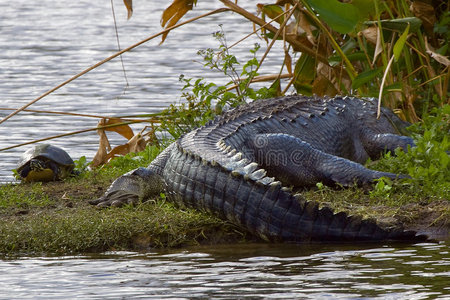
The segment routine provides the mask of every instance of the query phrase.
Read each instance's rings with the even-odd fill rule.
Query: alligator
[[[377,159],[384,151],[393,151],[399,147],[405,150],[414,144],[410,137],[399,135],[405,124],[391,111],[382,107],[380,119],[376,118],[377,110],[376,101],[351,97],[341,97],[327,98],[293,95],[289,96],[254,101],[237,107],[224,113],[205,125],[184,135],[161,152],[147,168],[138,168],[116,179],[101,198],[89,202],[100,207],[116,206],[143,201],[164,192],[167,198],[181,208],[188,207],[211,213],[238,226],[263,239],[270,241],[299,243],[317,241],[378,241],[393,240],[413,241],[426,240],[427,236],[403,228],[382,226],[373,220],[341,212],[335,213],[328,206],[320,207],[317,202],[307,200],[291,189],[312,186],[319,182],[328,185],[350,186],[354,185],[365,186],[382,177],[396,179],[400,175],[371,170],[362,165],[368,158]]]

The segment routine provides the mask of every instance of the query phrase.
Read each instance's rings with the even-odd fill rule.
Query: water
[[[0,260],[0,299],[6,299],[133,298],[221,298],[225,299],[248,298],[300,298],[327,299],[346,298],[415,299],[450,298],[449,280],[450,274],[449,242],[437,244],[400,245],[327,245],[305,246],[259,244],[211,246],[150,253],[109,253],[105,254],[61,257],[34,257]],[[82,70],[114,53],[117,48],[109,1],[35,1],[18,0],[13,3],[0,1],[0,107],[18,108]],[[172,32],[162,46],[158,45],[160,39],[156,39],[124,55],[124,62],[130,86],[123,95],[125,82],[119,59],[114,60],[73,82],[30,107],[36,109],[106,115],[118,115],[157,112],[170,103],[179,101],[181,84],[177,81],[180,73],[190,77],[203,77],[223,83],[222,75],[202,68],[196,53],[199,49],[218,46],[211,35],[222,23],[230,44],[239,39],[252,30],[251,24],[228,12],[226,17],[213,16]],[[0,148],[54,135],[97,126],[97,119],[37,114],[23,112],[0,125]],[[121,1],[116,1],[116,12],[122,49],[161,30],[159,20],[162,10],[170,2],[148,1],[134,1],[135,9],[133,18],[126,22],[126,12]],[[76,159],[83,155],[91,159],[97,150],[98,138],[94,132],[80,135],[56,139],[52,143],[63,147]],[[19,156],[27,147],[0,152],[0,182],[12,181],[12,170]],[[251,39],[232,51],[244,62],[250,57],[248,50],[257,39]],[[199,1],[199,7],[188,16],[197,15],[219,6],[219,1]],[[266,66],[261,70],[262,74],[274,74],[281,58],[269,55]],[[125,141],[113,133],[112,138],[116,145]],[[251,11],[255,11],[255,3],[242,3]],[[1,118],[10,112],[0,111]],[[138,131],[142,128],[134,125],[133,130]]]
[[[73,298],[108,299],[142,298],[167,299],[308,299],[450,299],[450,258],[448,244],[424,244],[413,245],[350,246],[328,245],[315,245],[305,246],[260,244],[208,246],[158,253],[110,253],[94,256],[44,257],[0,261],[0,298],[35,299],[69,299]]]
[[[44,0],[38,2],[19,0],[12,5],[6,1],[0,2],[0,108],[18,108],[90,66],[116,52],[117,47],[110,1],[54,1]],[[118,58],[94,70],[34,104],[30,109],[60,111],[111,116],[158,112],[169,104],[180,101],[182,84],[178,80],[181,73],[189,77],[204,77],[220,83],[226,82],[222,75],[202,67],[201,57],[196,54],[198,50],[212,47],[217,49],[218,43],[211,34],[220,29],[218,25],[222,24],[230,45],[253,30],[251,24],[235,14],[227,13],[224,15],[214,15],[171,32],[163,45],[159,45],[159,37],[123,55],[129,86],[123,94],[126,85],[121,64]],[[23,112],[0,125],[0,148],[6,147],[47,137],[97,126],[98,119],[31,113]],[[148,1],[134,1],[134,16],[127,22],[125,8],[122,1],[115,1],[115,9],[122,49],[163,30],[159,22],[163,10],[171,2]],[[98,135],[93,131],[88,133],[52,140],[51,143],[67,150],[74,159],[84,156],[91,160],[98,148]],[[0,182],[13,181],[12,170],[21,154],[30,146],[24,146],[6,151],[0,151]],[[248,61],[253,43],[262,41],[254,37],[231,50],[243,62]],[[221,6],[220,1],[200,1],[194,12],[189,12],[185,19],[201,14]],[[269,55],[266,66],[261,69],[261,75],[279,72],[275,67],[283,57]],[[109,133],[114,146],[127,142],[115,133]],[[250,11],[256,11],[256,4],[246,4]],[[10,111],[0,111],[0,118],[5,117]],[[132,127],[137,133],[144,126],[138,125]]]

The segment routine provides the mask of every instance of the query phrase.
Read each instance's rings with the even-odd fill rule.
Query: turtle
[[[48,144],[40,144],[29,149],[24,153],[22,155],[18,162],[16,170],[23,181],[30,182],[39,181],[44,182],[61,180],[74,173],[75,163],[66,151],[58,147]]]

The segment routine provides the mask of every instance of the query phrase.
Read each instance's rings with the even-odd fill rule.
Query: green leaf
[[[258,4],[258,8],[266,15],[270,18],[272,19],[276,19],[276,23],[277,22],[280,24],[284,22],[284,16],[282,16],[278,18],[277,17],[284,13],[283,9],[280,6],[271,4],[266,5]]]
[[[298,60],[295,66],[294,74],[295,78],[294,85],[298,94],[311,95],[312,86],[311,85],[314,79],[315,73],[315,60],[313,57],[303,54],[302,54]]]
[[[358,9],[353,5],[349,3],[343,3],[336,0],[307,0],[307,2],[316,13],[317,11],[319,18],[329,25],[332,29],[340,33],[345,34],[353,31],[357,24],[360,18],[360,14]]]
[[[415,17],[410,17],[406,18],[387,20],[381,20],[381,25],[383,29],[393,30],[396,31],[400,32],[404,32],[408,26],[410,26],[410,30],[413,34],[414,33],[419,29],[422,23],[423,22],[419,19]],[[368,21],[363,23],[366,25],[377,25],[379,21]]]
[[[410,27],[410,26],[409,22],[408,25],[405,30],[394,45],[393,52],[395,61],[398,61],[399,58],[404,46],[408,36]]]
[[[352,88],[355,89],[357,89],[367,82],[371,82],[373,79],[374,78],[383,71],[383,68],[381,67],[376,69],[365,71],[357,75],[357,77],[353,80],[352,84]]]

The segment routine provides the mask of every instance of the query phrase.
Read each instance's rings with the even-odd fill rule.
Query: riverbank
[[[203,244],[238,243],[256,240],[235,226],[209,215],[192,210],[181,210],[166,202],[163,197],[139,205],[120,208],[96,209],[86,201],[101,196],[120,170],[114,167],[106,170],[87,172],[78,178],[72,178],[62,182],[23,184],[9,184],[0,186],[0,252],[4,255],[68,254],[117,250],[147,250],[156,248],[175,247]],[[440,239],[448,239],[450,224],[450,202],[442,199],[410,202],[406,199],[400,200],[391,195],[389,200],[370,197],[366,190],[358,189],[340,189],[322,188],[302,192],[305,198],[317,201],[338,211],[344,211],[367,218],[374,218],[386,226],[401,225],[406,228],[429,234]],[[397,195],[401,198],[406,195]]]

